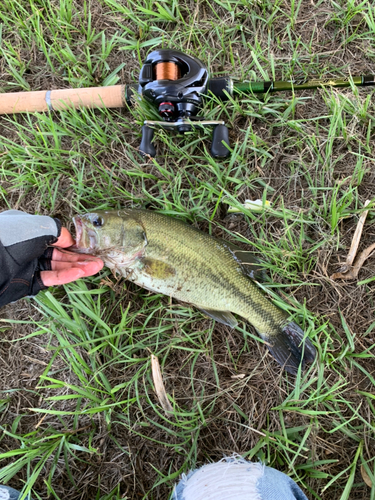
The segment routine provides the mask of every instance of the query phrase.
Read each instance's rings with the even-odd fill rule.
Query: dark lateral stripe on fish
[[[267,308],[264,304],[253,299],[250,304],[253,310],[259,317],[263,318],[267,318],[268,328],[276,333],[280,328],[280,323],[276,322],[272,316]],[[259,332],[263,338],[267,339],[277,335],[277,333],[273,335],[269,330],[268,332]]]

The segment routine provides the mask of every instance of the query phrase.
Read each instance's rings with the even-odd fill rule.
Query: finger
[[[87,276],[94,274],[102,269],[104,263],[100,260],[89,260],[81,262],[73,262],[55,261],[51,260],[51,270],[56,271],[64,269],[75,268],[84,269]]]
[[[67,228],[63,227],[62,227],[60,236],[57,241],[52,245],[55,246],[59,246],[57,247],[65,248],[71,246],[75,243],[75,241],[70,233]]]
[[[98,260],[94,260],[94,261],[73,262],[57,261],[51,261],[51,270],[55,271],[56,270],[68,269],[77,267],[78,268],[85,269],[89,268],[86,266],[93,263],[94,267],[91,268],[100,270],[103,266],[102,261]],[[93,274],[98,271],[95,271]]]
[[[44,285],[48,287],[50,286],[61,285],[69,283],[79,279],[84,276],[84,270],[77,268],[72,268],[68,269],[53,271],[41,271],[41,278]]]
[[[66,250],[62,251],[56,248],[53,252],[52,257],[52,261],[70,262],[87,261],[85,260],[96,261],[101,260],[101,259],[92,255],[88,254],[80,254],[66,251]]]
[[[77,263],[71,264],[70,263],[70,267],[65,267],[58,269],[50,271],[41,271],[41,277],[42,281],[45,286],[50,286],[66,284],[74,281],[80,278],[90,276],[95,274],[101,270],[103,266],[103,262],[99,260],[100,261],[75,262]],[[58,263],[58,265],[64,264],[66,263]]]

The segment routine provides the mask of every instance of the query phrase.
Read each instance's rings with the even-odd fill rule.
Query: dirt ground
[[[167,390],[181,406],[189,408],[202,391],[207,405],[215,399],[212,408],[183,444],[174,426],[164,421],[145,398],[142,404],[130,406],[126,415],[133,428],[124,425],[123,415],[113,413],[110,427],[101,413],[80,416],[78,428],[75,416],[41,415],[29,410],[40,407],[44,398],[62,393],[53,389],[42,389],[41,378],[59,342],[48,333],[30,336],[43,319],[33,300],[26,299],[5,307],[0,311],[0,318],[21,321],[13,324],[0,323],[1,340],[0,345],[0,391],[5,402],[0,417],[2,432],[0,447],[2,453],[21,447],[21,442],[13,436],[34,436],[41,430],[47,434],[49,426],[78,437],[75,443],[97,452],[88,453],[80,451],[66,458],[70,472],[62,455],[56,464],[47,461],[35,486],[42,498],[50,498],[45,480],[54,465],[53,487],[57,495],[67,500],[95,499],[99,485],[102,496],[118,486],[123,498],[168,499],[173,481],[163,482],[161,477],[180,471],[190,450],[194,450],[193,462],[199,465],[234,453],[245,454],[255,447],[266,430],[272,435],[285,427],[297,428],[310,425],[313,420],[302,412],[284,411],[282,424],[277,405],[282,405],[295,383],[287,380],[262,345],[238,331],[216,323],[211,333],[212,353],[199,353],[193,366],[188,350],[175,350],[162,367]],[[330,277],[345,259],[359,218],[351,216],[339,222],[340,244],[337,251],[333,239],[313,253],[314,265],[305,272],[296,269],[301,285],[288,287],[288,283],[275,273],[271,278],[287,287],[280,289],[281,297],[292,296],[318,318],[319,325],[329,320],[335,333],[327,344],[323,333],[316,340],[334,358],[348,339],[341,318],[354,338],[355,354],[370,349],[374,342],[374,281],[359,287],[356,281],[333,281]],[[374,357],[359,360],[362,370],[355,366],[345,371],[326,368],[326,386],[333,388],[342,382],[342,401],[337,397],[332,403],[341,415],[348,414],[353,429],[359,429],[355,440],[347,429],[337,429],[340,423],[324,404],[318,404],[319,414],[305,443],[311,460],[322,461],[317,469],[331,477],[348,468],[336,484],[321,493],[328,479],[322,476],[304,478],[311,491],[316,491],[322,500],[339,500],[358,447],[358,438],[362,441],[366,461],[375,456],[374,436],[363,423],[375,420],[373,407],[359,391],[373,394],[373,380],[375,369]],[[269,121],[234,113],[230,131],[231,140],[241,142],[248,120],[273,157],[265,166],[259,163],[256,152],[248,152],[247,174],[257,173],[273,189],[271,201],[283,196],[284,205],[291,210],[315,210],[306,177],[290,167],[298,164],[301,154],[293,142],[293,130],[274,126]],[[374,74],[373,57],[365,54],[365,41],[358,50],[353,46],[337,47],[337,30],[331,21],[333,6],[328,1],[313,9],[313,22],[307,23],[311,10],[304,1],[298,15],[297,34],[305,43],[313,38],[317,53],[329,54],[329,63],[355,74]],[[140,140],[139,130],[123,127],[119,143],[95,151],[83,141],[80,152],[88,158],[97,155],[104,169],[115,165],[120,171],[112,184],[148,204],[155,188],[153,179],[136,182],[126,173],[135,167],[125,148],[136,150]],[[229,238],[224,229],[250,239],[262,229],[276,241],[284,236],[284,221],[276,218],[254,224],[251,231],[245,217],[227,214],[227,206],[221,202],[211,225],[214,236]],[[29,48],[17,39],[17,34],[4,31],[3,38],[20,46],[19,57],[33,61],[25,77],[33,90],[63,88],[69,86],[61,73],[49,74],[37,47]],[[1,186],[6,192],[8,205],[31,213],[49,214],[48,207],[33,189],[24,189],[2,174]],[[352,176],[356,159],[348,141],[336,140],[333,147],[334,169],[325,179],[329,186]],[[75,209],[69,174],[64,172],[59,180],[59,192],[53,215],[60,218],[69,228]],[[116,283],[112,277],[114,290],[110,300],[119,301],[133,312],[143,308],[148,295],[132,284]],[[115,18],[101,2],[93,1],[90,6],[93,26],[109,36],[119,29]],[[111,68],[125,62],[121,75],[122,82],[132,81],[139,68],[133,53],[122,51],[114,53],[106,60]],[[297,105],[294,117],[297,121],[327,114],[327,105],[321,93],[317,91],[308,105]],[[374,199],[375,187],[374,156],[366,155],[367,170],[358,188],[358,198],[362,204],[368,199]],[[128,368],[125,374],[121,363],[105,367],[106,378],[115,385],[135,376],[137,368]],[[350,500],[368,500],[370,488],[364,484],[358,465]],[[359,252],[375,242],[375,220],[373,210],[369,215],[360,244]],[[55,357],[52,371],[71,384],[77,382],[76,375],[66,370],[66,360]],[[1,136],[22,144],[16,129],[5,117],[0,117]],[[246,184],[237,196],[240,200],[262,198],[263,186],[255,183],[252,190]],[[327,231],[323,221],[307,228],[310,241],[318,242]],[[358,279],[363,280],[374,277],[375,259],[373,255],[365,263]],[[12,487],[21,488],[28,472],[25,466],[9,482]],[[213,321],[200,317],[193,325],[196,332],[209,331]],[[99,171],[86,175],[87,188],[100,189]],[[368,130],[362,123],[353,123],[353,134],[365,140]],[[0,64],[1,85],[5,87],[11,78],[2,60]],[[146,376],[137,389],[155,399]],[[244,66],[252,54],[238,43],[238,53]],[[270,453],[276,467],[286,471],[287,465],[278,454]],[[75,400],[60,403],[55,409],[75,411]],[[289,57],[275,41],[272,47],[276,58]],[[173,168],[188,171],[193,165],[183,159]],[[143,169],[156,175],[152,163],[139,161]],[[4,166],[10,161],[4,144],[0,151]],[[212,36],[212,54],[220,48],[220,40]],[[188,176],[184,175],[180,190],[190,189]],[[231,71],[229,59],[226,66],[214,65],[214,70]],[[307,457],[302,451],[295,464],[301,467]],[[314,134],[314,121],[306,124],[306,134]],[[275,26],[279,37],[285,27],[282,19]],[[127,110],[115,112],[124,121],[129,119]],[[195,224],[207,232],[209,224],[203,220]],[[72,140],[66,137],[63,148],[69,152]],[[67,300],[62,291],[54,290],[55,297]],[[203,4],[200,12],[210,17],[210,10]],[[83,347],[78,349],[85,360],[90,356]],[[111,319],[115,325],[120,313],[115,311]],[[165,309],[171,306],[168,298],[161,301]],[[137,356],[149,356],[146,346]],[[143,59],[148,51],[147,46],[139,51]],[[23,115],[13,119],[27,125]],[[166,146],[159,141],[159,149],[164,155]],[[0,211],[8,207],[0,197]],[[156,318],[149,323],[151,328],[159,324]],[[310,176],[318,175],[312,163]],[[128,396],[136,397],[135,385]],[[124,206],[132,206],[131,200],[125,199]],[[179,335],[177,322],[172,335]],[[216,373],[212,369],[212,357],[215,361]],[[34,324],[23,324],[32,317]],[[133,26],[129,18],[123,24]],[[306,90],[301,96],[313,95]],[[174,29],[166,23],[166,31]],[[234,407],[242,409],[242,416]]]

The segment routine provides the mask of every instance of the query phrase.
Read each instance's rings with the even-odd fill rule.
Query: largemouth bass
[[[289,373],[295,374],[300,364],[304,367],[305,362],[312,362],[316,354],[315,348],[309,338],[304,338],[304,333],[298,325],[290,320],[285,312],[268,300],[250,276],[256,271],[255,259],[251,254],[228,242],[211,236],[175,218],[147,210],[133,209],[125,209],[117,211],[100,211],[77,216],[73,218],[76,230],[76,251],[100,256],[114,274],[119,273],[129,280],[151,291],[164,294],[193,305],[221,323],[234,327],[238,323],[232,313],[239,315],[254,326],[261,338],[265,340],[272,355]]]

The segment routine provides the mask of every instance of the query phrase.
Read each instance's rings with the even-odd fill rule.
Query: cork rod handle
[[[69,108],[78,108],[82,107],[95,108],[113,108],[125,106],[125,85],[114,85],[116,86],[71,89],[64,89],[48,91],[39,91],[8,93],[0,93],[0,114],[8,114],[30,112],[41,112],[51,110],[63,110]]]

